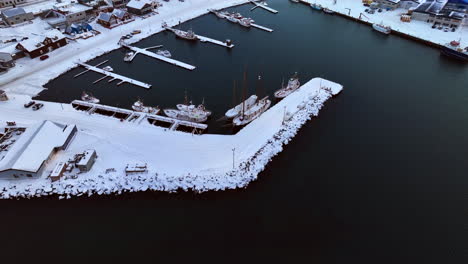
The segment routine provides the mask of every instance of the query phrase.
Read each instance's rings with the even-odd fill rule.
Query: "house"
[[[401,8],[405,9],[416,8],[423,0],[401,0],[399,6]]]
[[[30,12],[26,12],[23,8],[13,8],[1,11],[1,16],[4,21],[9,25],[14,25],[22,23],[34,19],[34,15]]]
[[[15,66],[15,62],[11,54],[7,52],[0,52],[0,69],[6,69],[11,68]]]
[[[53,182],[59,180],[63,175],[67,167],[67,163],[63,162],[59,162],[55,167],[51,173],[49,177]]]
[[[18,6],[16,5],[21,4],[25,2],[25,0],[0,0],[0,8],[11,6]]]
[[[124,8],[129,1],[130,0],[111,0],[112,4],[113,7],[116,8]]]
[[[55,27],[68,26],[74,23],[82,21],[87,19],[92,12],[93,8],[85,5],[80,4],[73,2],[62,2],[54,5],[53,9],[48,12],[45,16],[46,20],[51,26],[55,28]]]
[[[67,45],[67,41],[65,37],[62,33],[57,30],[51,30],[46,33],[47,34],[32,36],[29,39],[19,42],[15,48],[22,51],[31,58],[35,58],[56,49],[61,47]]]
[[[37,178],[41,176],[44,171],[47,164],[56,153],[61,150],[65,150],[71,142],[77,131],[76,125],[66,125],[45,120],[27,128],[11,146],[7,151],[4,157],[0,162],[0,179],[31,178]]]
[[[151,1],[147,0],[131,0],[126,6],[129,13],[131,13],[137,15],[144,15],[149,13],[152,12],[153,8],[153,5]]]
[[[97,157],[96,151],[91,149],[88,149],[90,150],[86,150],[82,155],[82,158],[76,163],[76,167],[82,172],[86,172],[90,170],[94,164]]]
[[[97,22],[98,23],[104,26],[104,27],[111,28],[117,25],[130,19],[131,19],[131,15],[127,12],[123,10],[117,9],[113,9],[115,10],[111,13],[100,13],[98,17]]]
[[[372,2],[379,4],[379,7],[383,9],[389,10],[393,10],[399,7],[400,0],[375,0]]]
[[[466,14],[466,10],[467,9],[463,10],[463,5],[454,5],[454,1],[440,0],[426,0],[426,2],[422,3],[412,11],[412,19],[423,21],[430,23],[436,26],[440,26],[450,28],[454,30],[467,23]]]

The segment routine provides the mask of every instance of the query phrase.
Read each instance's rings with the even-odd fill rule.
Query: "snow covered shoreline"
[[[300,89],[278,103],[267,111],[259,118],[234,135],[202,135],[194,136],[186,133],[169,131],[144,124],[139,125],[122,123],[111,118],[99,117],[71,109],[69,104],[46,103],[44,109],[33,114],[28,110],[18,111],[18,102],[10,102],[0,114],[0,120],[4,121],[13,119],[25,124],[32,123],[45,116],[54,121],[61,122],[65,120],[76,123],[79,132],[69,148],[50,164],[46,172],[56,163],[90,146],[96,149],[99,157],[91,172],[81,174],[75,179],[70,178],[52,182],[44,176],[38,179],[0,180],[0,199],[23,198],[57,195],[61,198],[76,196],[98,194],[118,194],[124,192],[144,191],[149,190],[174,192],[179,190],[201,192],[212,190],[221,190],[245,187],[250,182],[256,180],[258,175],[272,158],[282,150],[282,146],[288,143],[296,134],[301,126],[313,116],[317,116],[325,101],[342,90],[341,85],[319,78],[315,78],[303,85]],[[149,164],[148,172],[143,174],[127,175],[123,172],[124,163],[132,158]],[[236,157],[233,165],[232,148],[236,149]],[[104,172],[110,168],[116,168],[111,174]],[[120,130],[111,133],[109,127],[116,128]],[[25,100],[19,96],[11,100]],[[111,144],[107,140],[119,142]],[[287,118],[284,122],[285,110]],[[179,168],[181,164],[185,164],[183,168]],[[132,139],[126,136],[133,135]],[[155,152],[153,146],[159,151]]]
[[[142,31],[125,42],[131,44],[158,33],[164,30],[161,25],[164,21],[170,26],[196,18],[207,13],[209,8],[220,9],[243,4],[249,2],[245,0],[225,0],[221,1],[211,0],[187,0],[184,2],[174,1],[164,2],[164,5],[158,9],[159,14],[151,16],[145,19],[139,18],[132,22],[109,30],[97,24],[93,24],[96,30],[103,33],[88,39],[79,39],[71,42],[67,45],[50,53],[49,59],[42,61],[37,58],[33,59],[23,58],[16,61],[16,66],[4,74],[0,75],[0,88],[10,93],[26,95],[33,97],[40,93],[44,89],[43,85],[67,71],[77,66],[75,62],[84,62],[115,50],[121,47],[118,43],[120,36],[131,33],[135,28]]]

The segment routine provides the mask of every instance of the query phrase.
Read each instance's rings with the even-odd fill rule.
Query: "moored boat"
[[[387,35],[391,33],[391,28],[390,26],[386,26],[381,23],[379,24],[374,23],[372,26],[374,30],[375,30],[382,33]]]
[[[334,14],[334,11],[331,10],[327,8],[324,8],[322,9],[324,13],[330,14]]]
[[[242,102],[238,105],[230,109],[225,113],[225,117],[229,119],[235,118],[241,114],[243,106],[245,110],[247,110],[251,108],[255,104],[257,100],[257,96],[255,95],[251,95],[250,97],[243,102]]]
[[[177,37],[185,39],[194,41],[198,40],[198,38],[195,33],[191,30],[189,30],[186,32],[181,30],[175,29],[173,29],[173,30]]]
[[[254,21],[253,19],[249,18],[243,18],[239,20],[239,24],[245,27],[251,27],[251,26]]]
[[[298,89],[300,86],[299,78],[297,77],[297,73],[292,77],[290,78],[286,87],[283,85],[281,89],[277,90],[274,94],[275,97],[279,99],[285,98],[287,96]]]
[[[233,121],[233,125],[236,126],[242,126],[246,125],[251,122],[257,118],[269,108],[271,104],[271,102],[268,98],[268,96],[265,97],[259,100],[250,108],[246,110],[244,109],[241,113],[241,114],[234,118]]]
[[[197,111],[183,111],[176,109],[164,109],[164,114],[168,116],[169,117],[180,120],[185,121],[200,123],[205,122],[207,121],[208,117],[207,115]]]
[[[128,52],[127,52],[124,57],[124,61],[126,62],[130,62],[132,59],[134,55],[134,52],[130,52],[132,51]]]
[[[157,107],[153,107],[145,106],[141,100],[139,99],[132,105],[132,109],[135,111],[140,112],[151,114],[153,114],[155,115],[159,113],[160,111],[161,110]]]
[[[310,5],[312,9],[314,9],[320,11],[322,10],[322,6],[319,4],[315,3],[311,3]]]
[[[98,104],[100,101],[99,99],[91,95],[86,93],[87,92],[83,92],[81,98],[81,100],[86,102]]]
[[[460,45],[460,41],[452,41],[441,48],[441,53],[449,57],[460,60],[461,61],[468,62],[468,46],[463,49]]]
[[[226,19],[231,22],[234,23],[238,23],[239,21],[239,19],[234,16],[236,15],[232,14],[230,14],[226,16]]]
[[[170,57],[172,56],[170,52],[167,50],[159,50],[155,53],[157,54],[165,57]]]
[[[113,71],[113,68],[110,66],[106,66],[102,68],[103,70],[111,72]]]

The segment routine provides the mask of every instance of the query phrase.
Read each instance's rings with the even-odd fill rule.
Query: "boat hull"
[[[243,119],[241,116],[237,116],[233,121],[234,126],[244,126],[248,124],[259,117],[262,114],[270,107],[271,103],[271,101],[269,100],[265,100],[264,105],[259,108],[255,113],[246,118],[244,117]],[[251,107],[254,108],[255,106]]]
[[[441,53],[446,56],[460,61],[467,62],[468,62],[468,54],[462,53],[452,49],[446,47],[442,47],[441,49]]]
[[[388,35],[391,33],[391,29],[388,29],[380,27],[377,25],[373,24],[372,27],[374,30],[383,34]]]

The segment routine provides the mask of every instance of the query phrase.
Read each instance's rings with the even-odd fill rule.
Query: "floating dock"
[[[129,110],[116,107],[98,104],[91,103],[80,100],[74,100],[71,104],[74,109],[85,112],[89,114],[98,114],[110,117],[119,119],[123,122],[124,121],[130,122],[140,125],[145,118],[149,124],[164,128],[175,131],[175,130],[180,131],[194,133],[200,131],[202,132],[207,129],[208,125],[204,124],[191,122],[187,121],[178,120],[173,118],[168,117]]]
[[[173,59],[160,55],[154,53],[146,50],[150,48],[140,48],[123,44],[123,46],[128,48],[135,52],[131,59],[132,60],[139,53],[158,59],[177,66],[190,70],[194,70],[196,67],[192,65],[182,62]]]
[[[272,29],[262,26],[255,24],[251,24],[251,26],[259,29],[264,30],[268,32],[273,32],[273,29]]]
[[[235,46],[232,44],[229,45],[225,42],[224,42],[213,39],[199,35],[196,35],[198,39],[202,42],[209,42],[213,44],[219,45],[228,48],[232,48]],[[170,27],[164,27],[168,30],[174,33],[175,31],[176,30]],[[180,31],[184,32],[185,31],[179,30]]]
[[[269,7],[264,4],[260,4],[255,1],[250,1],[251,3],[255,5],[256,6],[252,8],[251,11],[256,8],[259,7],[264,9],[270,12],[275,14],[279,12],[278,11]]]
[[[86,68],[88,70],[85,70],[85,71],[75,75],[74,78],[75,78],[89,71],[92,71],[106,75],[92,83],[96,83],[108,77],[113,77],[107,82],[111,82],[115,80],[120,80],[120,82],[116,85],[120,85],[124,83],[129,83],[143,88],[150,89],[152,85],[145,83],[123,76],[106,70],[96,67],[106,62],[108,61],[106,61],[94,66],[83,63],[77,63],[77,64]]]

